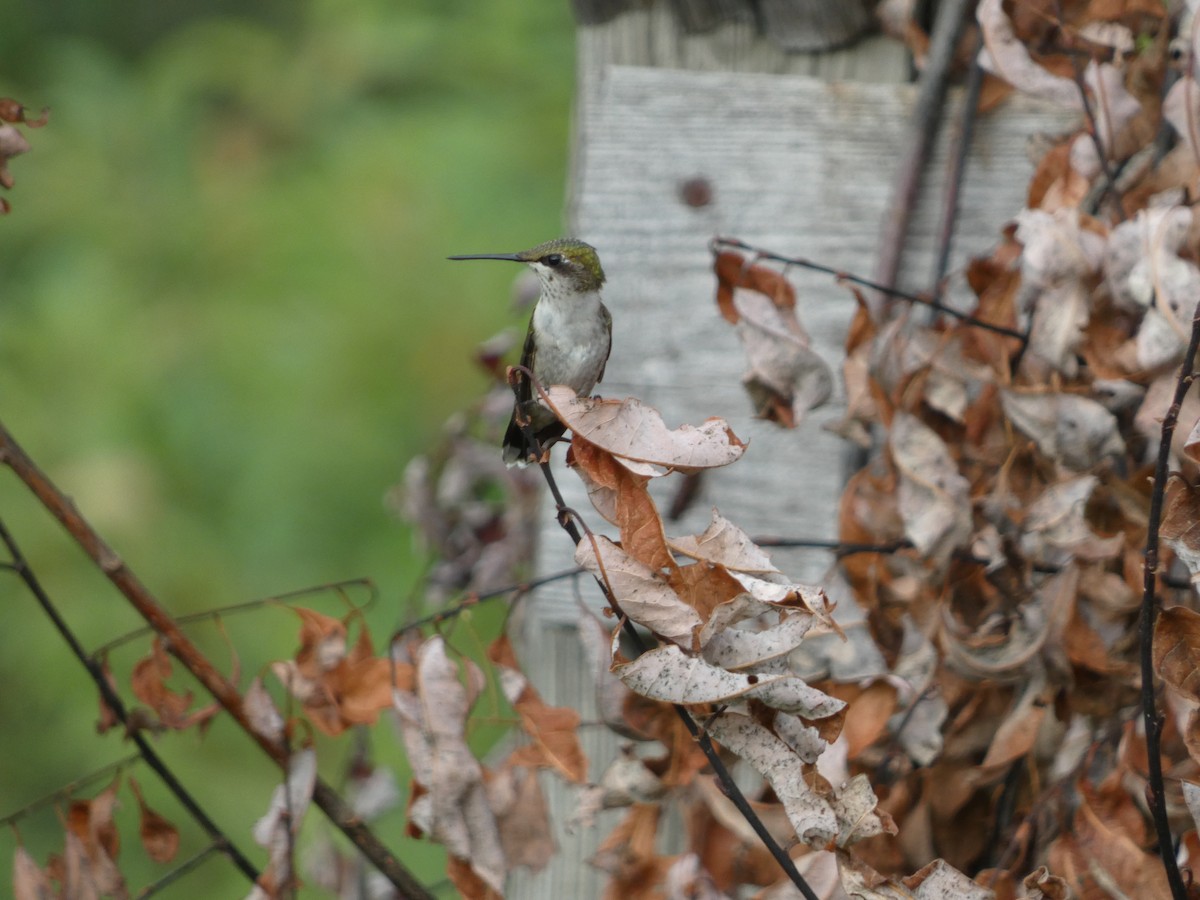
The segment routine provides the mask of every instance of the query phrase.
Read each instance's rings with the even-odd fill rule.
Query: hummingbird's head
[[[454,256],[449,258],[453,260],[474,259],[500,259],[527,263],[539,277],[544,295],[555,295],[591,293],[598,291],[606,279],[596,251],[591,245],[575,239],[562,238],[546,242],[528,250],[512,254],[497,254]]]

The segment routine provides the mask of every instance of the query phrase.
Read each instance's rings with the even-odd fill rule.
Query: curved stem
[[[1168,478],[1172,439],[1183,400],[1194,379],[1193,369],[1200,342],[1200,305],[1194,315],[1192,330],[1172,402],[1162,423],[1147,530],[1143,576],[1143,594],[1140,619],[1141,702],[1145,728],[1148,762],[1148,798],[1160,853],[1174,900],[1184,900],[1187,894],[1174,853],[1174,844],[1167,815],[1160,745],[1162,722],[1157,710],[1153,656],[1154,626],[1158,608],[1155,592],[1158,566],[1159,533],[1163,510],[1166,484]]]

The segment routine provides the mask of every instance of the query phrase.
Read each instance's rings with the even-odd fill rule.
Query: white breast
[[[592,391],[609,352],[610,336],[599,293],[567,296],[544,292],[533,312],[533,324],[538,336],[538,348],[534,373],[544,385],[565,384],[581,395]]]

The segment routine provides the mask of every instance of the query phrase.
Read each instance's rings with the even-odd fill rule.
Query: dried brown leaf
[[[669,546],[677,552],[691,558],[722,566],[726,569],[757,574],[778,572],[766,552],[756,545],[745,532],[724,517],[714,508],[712,512],[710,523],[702,534],[668,539]]]
[[[409,762],[420,790],[414,791],[409,810],[410,825],[445,846],[453,858],[466,861],[476,879],[493,891],[502,892],[507,865],[496,819],[487,801],[483,768],[466,744],[466,720],[476,692],[463,685],[458,666],[449,658],[443,638],[434,635],[416,649],[414,689],[396,689],[393,702],[403,731],[403,738]],[[394,653],[404,653],[406,648],[395,644]],[[409,660],[397,659],[398,665]]]
[[[604,536],[593,536],[580,542],[575,551],[575,562],[600,578],[613,594],[623,614],[664,637],[691,648],[695,633],[703,623],[699,613],[683,601],[664,579],[648,566],[627,554]]]
[[[794,713],[806,719],[822,719],[839,714],[845,706],[843,702],[827,695],[793,676],[783,675],[763,676],[730,672],[712,665],[700,658],[687,656],[676,645],[665,645],[644,653],[632,662],[614,666],[614,671],[630,689],[643,696],[672,703],[688,704],[729,703],[742,698],[753,698],[775,709]]]
[[[140,815],[139,833],[142,844],[149,857],[157,863],[169,863],[177,854],[180,844],[180,836],[177,828],[169,821],[146,803],[137,781],[130,775],[129,783],[139,805]]]
[[[892,457],[900,475],[898,494],[899,513],[904,523],[906,536],[921,553],[939,562],[945,562],[954,550],[965,545],[970,537],[972,523],[969,483],[960,473],[946,445],[936,433],[910,414],[900,412],[894,416],[890,441]]]
[[[577,436],[571,446],[571,461],[585,477],[590,496],[600,512],[620,528],[621,544],[623,551],[655,570],[674,565],[658,511],[647,489],[648,477],[631,472],[614,457]]]
[[[1174,606],[1162,610],[1155,622],[1153,646],[1153,659],[1156,672],[1168,684],[1194,700],[1200,701],[1200,614],[1186,607]]]
[[[503,851],[510,867],[524,866],[534,871],[540,871],[550,862],[556,849],[547,803],[534,770],[513,764],[510,759],[510,763],[486,781],[486,790],[489,804],[498,822]]]
[[[1200,581],[1200,490],[1178,476],[1172,476],[1168,482],[1162,519],[1160,527],[1160,538],[1188,568],[1194,582]]]
[[[708,729],[711,737],[751,766],[767,781],[782,804],[798,838],[810,846],[823,848],[839,838],[840,824],[834,809],[826,799],[816,792],[806,778],[800,760],[786,744],[768,730],[748,717],[726,712],[709,722]]]
[[[600,448],[623,459],[688,472],[727,465],[737,460],[745,451],[746,444],[736,437],[723,419],[711,418],[698,427],[685,425],[673,430],[667,428],[658,412],[633,398],[619,401],[577,397],[570,389],[562,386],[551,386],[547,392],[549,404],[558,418],[576,434]]]
[[[507,698],[520,717],[522,730],[533,742],[532,746],[515,750],[513,757],[517,764],[534,767],[543,766],[554,769],[562,777],[575,784],[584,784],[587,779],[588,761],[579,739],[578,731],[580,716],[576,710],[566,707],[555,707],[547,705],[530,682],[520,673],[519,664],[507,635],[500,635],[489,648],[488,656],[502,673],[501,681]],[[505,672],[519,674],[519,680],[503,677]],[[509,684],[515,687],[510,691]]]

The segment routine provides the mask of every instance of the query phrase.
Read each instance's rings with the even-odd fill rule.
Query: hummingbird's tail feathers
[[[538,461],[539,446],[542,453],[549,448],[552,443],[562,437],[568,429],[561,423],[556,421],[539,429],[534,433],[538,446],[531,443],[527,437],[527,431],[520,426],[514,413],[507,428],[503,442],[503,460],[510,467],[515,466],[523,468],[531,461]]]

